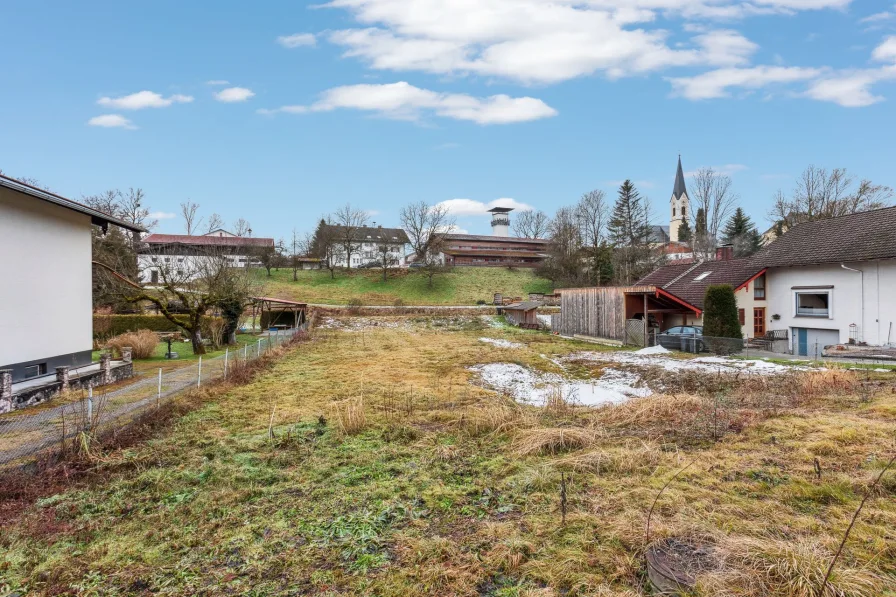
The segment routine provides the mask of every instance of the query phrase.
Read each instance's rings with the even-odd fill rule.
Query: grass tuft
[[[572,450],[587,448],[597,441],[598,435],[594,430],[570,427],[568,428],[545,428],[527,429],[520,432],[514,442],[513,448],[515,453],[521,456],[526,456],[540,454],[555,454]]]

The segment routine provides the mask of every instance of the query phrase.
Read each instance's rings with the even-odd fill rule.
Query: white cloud
[[[717,174],[731,176],[737,173],[748,169],[747,165],[739,164],[724,164],[726,165],[714,166],[708,166]],[[686,177],[693,177],[698,173],[698,169],[693,171],[688,171],[684,173]]]
[[[294,48],[304,46],[315,46],[317,42],[315,35],[310,33],[298,33],[286,36],[279,36],[277,39],[277,43],[286,48]]]
[[[882,96],[874,94],[871,89],[874,84],[881,81],[896,79],[896,65],[877,69],[870,69],[841,73],[817,80],[810,85],[806,93],[808,97],[818,100],[832,102],[844,107],[865,107],[884,100]]]
[[[872,58],[878,61],[896,63],[896,35],[894,35],[886,38],[872,53]]]
[[[87,124],[91,126],[95,126],[107,128],[115,128],[136,129],[137,127],[128,119],[121,115],[115,114],[107,114],[94,117],[88,120]]]
[[[221,86],[228,85],[230,81],[224,80],[210,80],[206,82],[206,85],[213,86]]]
[[[444,0],[332,0],[326,7],[347,10],[359,26],[328,32],[328,40],[345,48],[345,56],[360,58],[377,70],[418,71],[459,76],[474,74],[505,78],[526,83],[551,83],[599,73],[615,78],[683,66],[732,66],[745,64],[758,47],[735,30],[702,27],[689,33],[700,33],[686,43],[669,46],[670,31],[654,24],[663,17],[673,26],[683,27],[680,18],[731,19],[757,14],[790,14],[800,10],[841,9],[849,5],[851,0],[630,0],[615,0],[485,0],[448,2]]]
[[[215,93],[214,94],[215,99],[219,101],[229,103],[246,101],[256,94],[249,89],[241,87],[231,87]]]
[[[100,105],[125,110],[138,110],[146,108],[157,108],[168,107],[175,103],[190,103],[195,99],[191,96],[176,94],[165,98],[160,94],[145,90],[132,94],[116,98],[106,97],[101,98],[96,102]]]
[[[157,212],[153,212],[148,215],[149,220],[157,220],[174,219],[178,216],[174,213],[166,212],[159,211]]]
[[[470,121],[482,125],[517,123],[556,116],[558,112],[539,99],[528,97],[513,98],[506,95],[497,95],[479,98],[464,94],[442,93],[415,87],[406,82],[388,84],[366,84],[337,87],[325,91],[317,102],[309,106],[300,105],[284,106],[275,110],[258,110],[265,115],[279,112],[294,113],[327,112],[339,109],[355,109],[373,112],[386,118],[415,121],[428,114],[457,120]]]
[[[731,88],[754,90],[777,84],[784,84],[813,79],[822,74],[822,69],[798,67],[766,66],[756,66],[747,68],[726,68],[714,70],[691,77],[676,77],[667,79],[672,85],[674,95],[693,100],[729,97]]]
[[[520,211],[530,211],[535,208],[527,204],[519,202],[511,198],[500,198],[487,203],[469,199],[452,199],[441,202],[437,205],[447,207],[449,213],[458,216],[484,215],[488,214],[488,210],[497,207],[511,208]]]
[[[874,25],[896,18],[896,13],[889,11],[884,11],[877,13],[873,14],[859,20],[859,23],[865,24]]]

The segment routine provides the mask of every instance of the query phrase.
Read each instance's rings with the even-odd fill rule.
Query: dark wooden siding
[[[597,338],[602,338],[619,341],[625,341],[626,299],[626,292],[642,292],[648,289],[644,287],[600,287],[596,288],[566,289],[561,291],[561,314],[553,318],[554,322],[552,330],[566,336],[582,335]]]

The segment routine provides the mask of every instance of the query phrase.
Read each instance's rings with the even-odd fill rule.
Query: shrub
[[[365,429],[367,425],[364,403],[362,398],[345,400],[342,404],[337,406],[337,417],[340,430],[347,435],[356,435]]]
[[[393,305],[395,307],[401,307],[405,306],[405,304],[403,300],[404,299],[398,298],[394,300]]]
[[[478,299],[476,302],[476,305],[486,305],[488,304],[487,301],[486,301],[482,299]]]
[[[354,313],[358,313],[363,306],[363,302],[358,298],[353,298],[348,301],[348,308],[349,312]]]
[[[153,332],[149,330],[144,329],[136,332],[130,332],[110,338],[105,344],[105,348],[113,350],[113,355],[121,357],[123,347],[130,347],[132,350],[132,357],[135,359],[146,359],[152,357],[159,340],[157,335]]]
[[[174,332],[181,331],[181,328],[161,315],[141,314],[119,314],[111,315],[97,313],[93,314],[93,337],[102,339],[140,330],[148,330],[156,332]],[[185,322],[189,321],[187,316],[176,315],[175,319]]]
[[[710,349],[719,354],[727,354],[738,351],[742,347],[742,343],[714,339],[743,339],[742,329],[739,321],[737,303],[733,287],[726,284],[721,285],[712,285],[707,288],[704,300],[704,310],[703,329],[704,341]]]

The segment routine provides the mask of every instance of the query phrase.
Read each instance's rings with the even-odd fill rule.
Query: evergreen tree
[[[718,354],[729,354],[739,352],[742,348],[743,333],[739,320],[737,303],[733,287],[727,284],[721,285],[710,285],[706,291],[704,301],[703,330],[703,340],[709,348]]]
[[[697,239],[705,236],[707,232],[706,217],[705,212],[703,208],[699,208],[696,213],[695,220],[695,232]]]
[[[728,221],[723,231],[723,243],[734,246],[734,257],[746,257],[755,254],[762,246],[762,238],[756,227],[751,220],[745,213],[742,208],[738,207],[735,212]]]
[[[327,257],[327,248],[326,235],[325,231],[328,223],[322,218],[318,224],[313,235],[309,248],[309,256],[316,257],[323,259]]]
[[[614,271],[617,281],[624,284],[630,284],[651,270],[657,265],[654,261],[650,241],[651,230],[648,207],[631,181],[627,179],[620,187],[608,227],[610,239],[616,248],[614,256]]]
[[[681,243],[690,243],[692,239],[692,231],[689,224],[687,220],[683,220],[681,224],[678,231],[678,236],[677,241]]]

